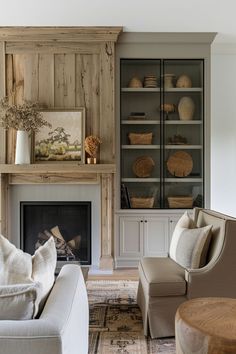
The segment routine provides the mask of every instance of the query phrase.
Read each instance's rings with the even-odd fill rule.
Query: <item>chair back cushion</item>
[[[203,267],[206,263],[206,258],[211,236],[211,231],[212,225],[208,225],[201,228],[195,227],[194,221],[190,218],[186,212],[180,219],[177,224],[174,231],[170,247],[170,258],[171,258],[183,267],[186,268],[194,269]]]
[[[225,228],[226,222],[225,215],[209,210],[203,209],[199,210],[196,221],[198,227],[203,227],[210,224],[212,225],[212,229],[211,233],[212,235],[208,253],[207,256],[207,264],[211,261],[215,261],[218,257],[222,249],[225,237]]]

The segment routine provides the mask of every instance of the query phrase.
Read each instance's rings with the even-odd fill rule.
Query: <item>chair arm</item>
[[[234,273],[233,266],[232,269],[232,275],[229,271],[228,267],[223,267],[223,263],[219,261],[215,261],[206,265],[205,267],[197,269],[185,269],[185,279],[187,283],[187,298],[189,299],[199,297],[204,297],[219,296],[217,297],[231,296],[229,290],[229,284],[232,283],[230,279]]]

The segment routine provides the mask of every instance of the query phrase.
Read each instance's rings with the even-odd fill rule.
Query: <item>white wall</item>
[[[231,215],[236,217],[236,54],[221,54],[213,53],[212,58],[212,105],[211,138],[211,208]]]
[[[11,0],[5,1],[1,0],[0,22],[1,26],[11,26],[15,25],[30,26],[104,26],[115,25],[124,26],[126,31],[165,31],[169,32],[174,31],[194,31],[216,31],[220,32],[219,39],[236,40],[235,0],[230,0],[218,2],[214,0],[200,0],[196,1],[190,0],[125,0],[56,0]]]

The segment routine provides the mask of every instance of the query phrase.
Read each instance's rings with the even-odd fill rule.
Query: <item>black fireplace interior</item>
[[[34,254],[36,248],[45,243],[49,237],[53,236],[57,250],[57,256],[58,260],[67,261],[79,261],[83,265],[91,265],[91,202],[37,202],[28,202],[24,201],[20,203],[20,218],[21,248],[27,253]]]

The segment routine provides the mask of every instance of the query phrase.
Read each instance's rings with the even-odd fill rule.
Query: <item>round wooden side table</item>
[[[175,320],[176,354],[236,354],[236,299],[211,297],[208,298],[198,298],[187,301],[178,307]]]

